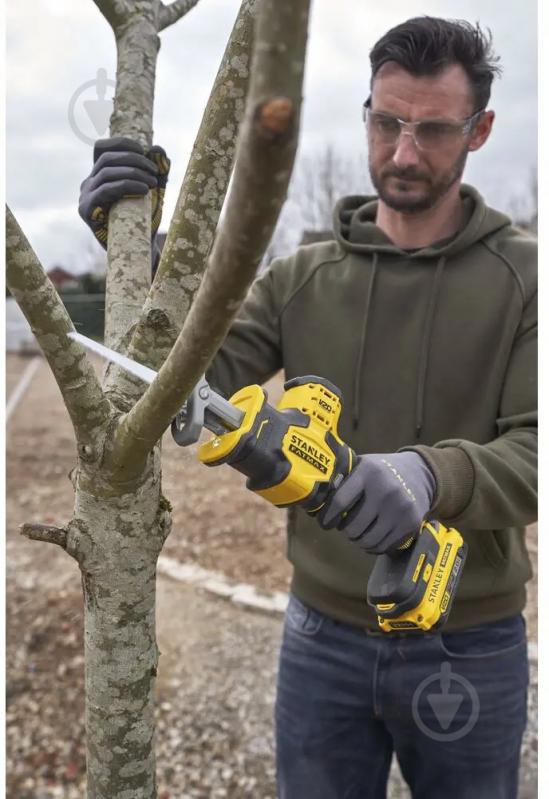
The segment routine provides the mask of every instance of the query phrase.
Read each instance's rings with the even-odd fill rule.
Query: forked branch
[[[188,13],[198,2],[198,0],[175,0],[168,5],[161,3],[160,6],[158,29],[160,31],[173,24]]]
[[[121,423],[113,451],[114,468],[122,467],[131,460],[144,458],[160,437],[208,365],[224,338],[256,273],[257,267],[271,236],[286,195],[297,146],[309,8],[309,0],[262,0],[257,23],[252,70],[252,78],[245,119],[239,138],[234,180],[221,231],[214,245],[202,283],[182,330],[158,377]]]

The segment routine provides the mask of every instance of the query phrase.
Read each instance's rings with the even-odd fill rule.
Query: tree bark
[[[79,485],[73,521],[66,547],[78,560],[82,575],[85,607],[86,709],[88,798],[95,799],[149,799],[156,796],[154,737],[154,687],[159,655],[156,643],[155,624],[156,562],[170,527],[169,507],[160,494],[160,466],[157,459],[151,459],[139,485],[121,494],[103,492],[97,482]]]
[[[104,438],[104,432],[112,416],[112,410],[103,393],[94,371],[82,347],[67,337],[67,333],[75,328],[61,300],[11,211],[6,206],[6,280],[8,288],[22,310],[48,362],[60,389],[74,428],[79,454],[87,463],[98,460]]]
[[[85,351],[65,334],[74,329],[65,309],[8,208],[7,221],[7,264],[8,286],[24,312],[53,371],[70,414],[78,444],[78,465],[72,474],[76,493],[74,516],[64,528],[35,524],[21,526],[24,537],[61,546],[80,565],[85,601],[86,706],[88,799],[153,799],[156,795],[153,740],[153,697],[158,655],[155,642],[154,581],[157,558],[170,527],[169,505],[161,495],[159,452],[149,455],[133,482],[114,482],[102,464],[106,444],[113,437],[118,415],[104,396]]]
[[[105,344],[118,350],[128,341],[134,323],[139,316],[151,283],[151,206],[150,195],[141,198],[124,199],[112,207],[109,214],[108,237],[108,264],[106,285]],[[114,30],[117,50],[116,90],[110,128],[111,136],[123,136],[137,140],[146,150],[152,145],[152,122],[156,65],[160,42],[157,30],[155,4],[153,0],[136,0],[121,22]]]

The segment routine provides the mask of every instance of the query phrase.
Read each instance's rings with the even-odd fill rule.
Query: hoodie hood
[[[462,184],[460,190],[466,213],[466,224],[456,235],[412,252],[398,248],[375,223],[378,203],[377,196],[354,195],[342,198],[334,208],[334,229],[336,240],[347,251],[362,254],[372,253],[401,255],[407,259],[414,258],[421,259],[447,257],[467,248],[477,241],[512,223],[509,217],[502,213],[486,206],[482,197],[472,186]]]

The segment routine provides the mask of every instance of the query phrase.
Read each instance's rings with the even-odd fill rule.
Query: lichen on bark
[[[86,719],[88,750],[88,796],[97,799],[117,799],[128,795],[145,799],[155,796],[154,717],[154,681],[158,664],[158,652],[155,633],[155,596],[156,562],[164,540],[164,511],[161,507],[159,463],[150,462],[148,471],[138,487],[126,493],[109,496],[99,489],[93,477],[87,476],[86,488],[79,487],[76,501],[72,544],[75,548],[81,571],[85,601]]]

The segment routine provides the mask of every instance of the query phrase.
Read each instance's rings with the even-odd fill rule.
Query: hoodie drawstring
[[[372,296],[377,269],[378,259],[378,252],[373,252],[372,270],[368,288],[365,311],[355,374],[352,421],[353,429],[357,430],[360,410],[360,395],[361,369],[365,352],[366,335]]]
[[[437,301],[441,279],[446,260],[445,256],[442,256],[437,263],[435,274],[432,282],[431,289],[427,311],[420,355],[416,402],[416,440],[420,437],[423,425],[423,414],[425,390],[432,333]]]

